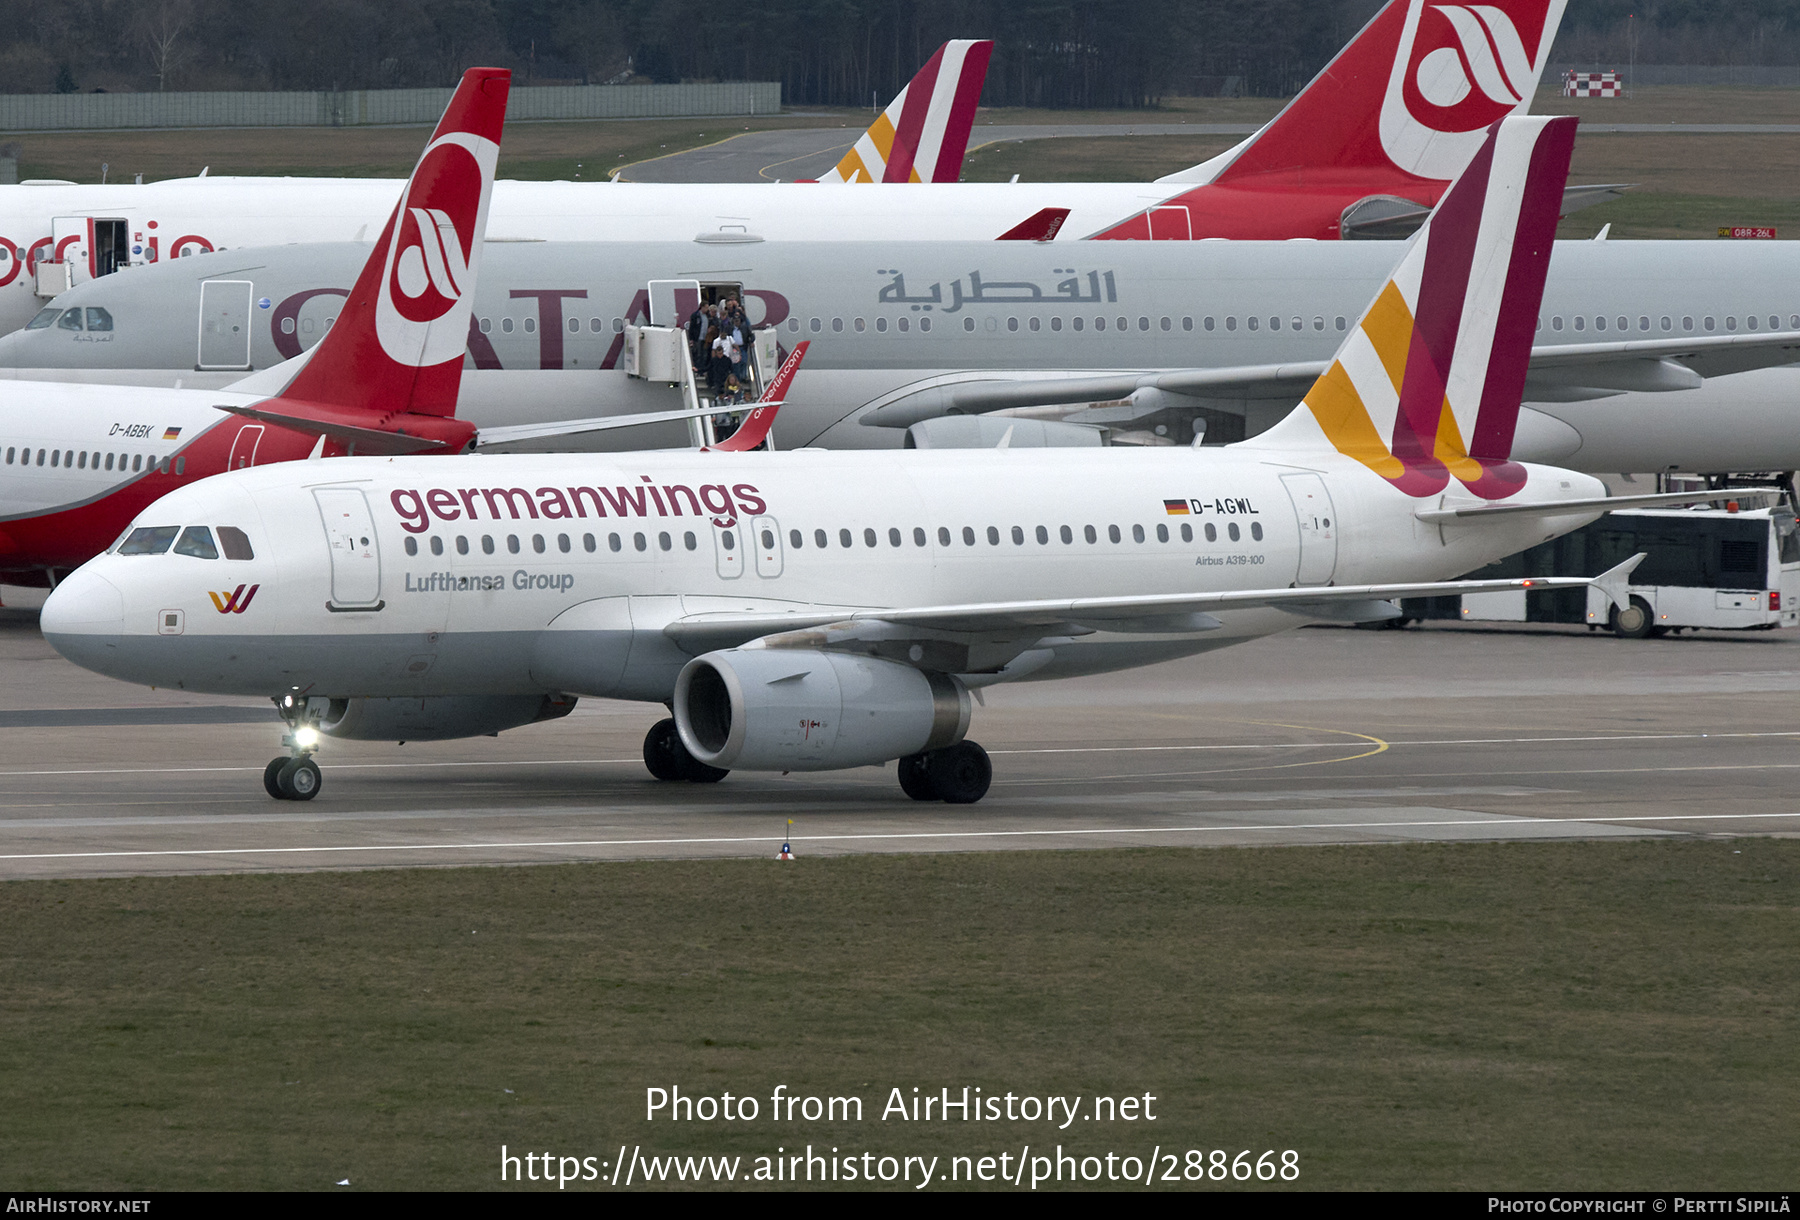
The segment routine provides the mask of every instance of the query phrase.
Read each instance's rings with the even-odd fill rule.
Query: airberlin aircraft
[[[1574,119],[1510,118],[1495,128],[1293,414],[1256,441],[1218,449],[839,452],[355,458],[236,471],[175,492],[142,513],[116,546],[66,579],[45,602],[44,634],[70,660],[115,678],[188,690],[273,696],[290,720],[290,754],[270,761],[264,783],[276,797],[308,799],[319,790],[318,734],[388,740],[476,736],[560,715],[584,694],[668,704],[675,714],[649,731],[644,757],[658,779],[716,781],[729,770],[829,770],[898,761],[902,789],[915,799],[974,802],[992,778],[986,753],[969,738],[972,690],[999,682],[1121,670],[1275,633],[1311,620],[1392,618],[1394,597],[1591,584],[1617,603],[1631,562],[1592,580],[1443,581],[1576,527],[1617,506],[1668,498],[1609,499],[1593,477],[1512,461],[1510,449],[1574,133]]]
[[[842,192],[801,184],[708,185],[501,182],[494,193],[494,239],[514,241],[606,241],[889,240],[1307,238],[1390,236],[1410,232],[1477,148],[1489,123],[1528,108],[1561,19],[1565,0],[1501,0],[1480,6],[1392,0],[1282,113],[1246,141],[1209,161],[1153,183],[957,184],[990,44],[949,43],[829,177],[871,186]],[[0,188],[0,334],[23,325],[41,305],[39,261],[55,260],[67,285],[120,268],[201,251],[300,242],[357,240],[375,229],[401,184],[371,179],[202,178],[133,186],[24,185]],[[1581,188],[1564,202],[1565,209],[1610,196],[1611,187]],[[913,181],[920,185],[896,192],[881,185]]]

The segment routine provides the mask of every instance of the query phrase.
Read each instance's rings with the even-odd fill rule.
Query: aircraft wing
[[[1619,388],[1695,388],[1699,379],[1800,361],[1800,332],[1789,330],[1731,334],[1689,335],[1681,338],[1624,340],[1612,342],[1536,346],[1532,353],[1531,371],[1534,376],[1554,372],[1634,364],[1646,370],[1661,362],[1672,362],[1697,376],[1692,385],[1648,387],[1630,385]]]
[[[1048,637],[1090,634],[1097,631],[1180,634],[1202,633],[1223,626],[1212,612],[1275,608],[1303,617],[1331,621],[1372,621],[1399,616],[1394,599],[1508,591],[1598,587],[1616,602],[1625,597],[1626,578],[1642,559],[1640,555],[1595,578],[1562,577],[1296,588],[982,603],[904,608],[810,608],[789,613],[700,613],[673,621],[663,633],[691,654],[750,644],[765,648],[833,648],[895,655],[921,665],[947,650],[1001,657],[996,669]],[[949,672],[975,672],[950,664]]]
[[[547,422],[539,424],[484,428],[478,434],[474,446],[476,451],[497,450],[515,444],[545,439],[582,435],[622,428],[728,414],[744,408],[731,406],[714,406],[704,408],[648,412]],[[778,408],[781,402],[758,402],[757,409]]]

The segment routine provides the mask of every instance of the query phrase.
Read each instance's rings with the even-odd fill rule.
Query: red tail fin
[[[1070,214],[1070,208],[1047,208],[1042,209],[999,236],[996,240],[1053,241]]]
[[[809,341],[801,341],[792,351],[776,375],[769,383],[760,399],[758,407],[747,415],[737,430],[727,439],[710,446],[715,451],[739,452],[751,450],[762,444],[771,430],[778,412],[809,346]]]
[[[477,67],[466,72],[332,329],[276,402],[323,407],[341,419],[347,414],[454,416],[475,285],[510,84],[509,71]]]

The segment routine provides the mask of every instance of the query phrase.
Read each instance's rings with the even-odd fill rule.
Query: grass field
[[[1760,840],[936,855],[14,883],[0,885],[0,1174],[10,1189],[125,1188],[474,1188],[498,1186],[500,1146],[610,1159],[621,1143],[653,1152],[769,1154],[778,1146],[949,1156],[1064,1145],[1079,1154],[1148,1155],[1150,1149],[1297,1150],[1303,1188],[1786,1188],[1800,1167],[1791,1127],[1800,1106],[1800,978],[1792,968],[1800,907],[1800,841]],[[993,1094],[1155,1095],[1156,1122],[916,1124],[878,1119],[889,1090],[971,1085]],[[645,1088],[679,1085],[688,1093],[769,1096],[773,1089],[864,1098],[864,1122],[751,1122],[646,1123]]]

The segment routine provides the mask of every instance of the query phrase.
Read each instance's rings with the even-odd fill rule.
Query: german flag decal
[[[1190,515],[1189,502],[1185,499],[1166,499],[1163,501],[1165,508],[1165,514],[1173,516]]]
[[[181,431],[181,427],[166,427],[162,440],[168,441],[172,441],[177,439]]]

